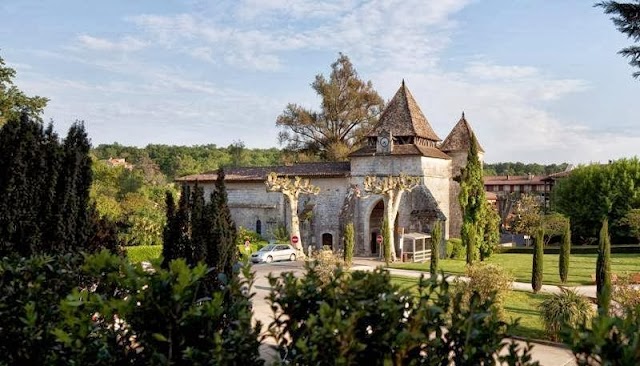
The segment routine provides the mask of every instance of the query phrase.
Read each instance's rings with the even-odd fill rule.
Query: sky
[[[362,80],[369,80],[385,100],[391,99],[404,80],[439,137],[444,139],[464,111],[486,153],[485,162],[511,161],[579,164],[640,155],[639,111],[640,81],[631,77],[633,70],[617,52],[632,42],[616,30],[608,17],[589,0],[398,0],[232,0],[135,0],[88,1],[84,0],[1,0],[0,5],[0,56],[18,73],[15,82],[25,93],[51,98],[43,118],[52,121],[62,134],[75,120],[83,120],[94,145],[109,143],[142,146],[152,143],[179,145],[215,144],[222,147],[241,140],[250,148],[278,147],[276,119],[289,102],[318,110],[321,101],[309,86],[317,74],[328,75],[340,52],[348,55]]]

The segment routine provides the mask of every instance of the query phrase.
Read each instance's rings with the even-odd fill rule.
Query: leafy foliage
[[[553,340],[558,340],[562,329],[565,328],[576,329],[590,321],[595,314],[588,299],[578,293],[574,290],[561,287],[562,292],[558,294],[554,294],[543,301],[539,307],[540,313],[548,336]]]
[[[497,250],[500,240],[500,229],[501,219],[496,209],[487,201],[485,203],[482,232],[484,235],[478,246],[478,251],[480,256],[480,260],[483,261],[491,256]]]
[[[552,192],[552,205],[555,210],[570,218],[574,237],[586,241],[597,238],[597,229],[605,217],[609,218],[612,232],[615,239],[619,237],[617,233],[622,233],[626,231],[621,221],[631,209],[640,207],[640,160],[634,158],[630,159],[621,159],[604,165],[596,164],[581,166],[573,170],[569,176],[558,181]]]
[[[269,277],[272,289],[268,299],[274,312],[274,320],[269,327],[269,334],[275,341],[283,363],[305,365],[391,365],[493,364],[497,361],[511,364],[532,365],[528,349],[522,350],[514,344],[509,345],[504,339],[510,327],[498,319],[491,309],[493,301],[491,296],[483,301],[478,294],[472,295],[468,304],[462,308],[462,294],[452,294],[446,281],[421,278],[414,294],[391,283],[389,273],[379,268],[372,272],[355,271],[349,274],[337,267],[332,281],[323,284],[313,263],[307,263],[305,276],[296,277],[291,273],[283,273],[278,277]],[[499,351],[506,348],[507,355],[498,356]]]
[[[568,165],[567,163],[543,165],[535,163],[531,164],[527,164],[520,162],[500,162],[498,163],[484,163],[483,166],[485,176],[496,176],[517,175],[522,176],[530,174],[539,176],[543,176],[559,172],[565,171]]]
[[[635,208],[630,210],[620,219],[619,224],[624,227],[628,228],[629,234],[632,237],[640,241],[640,209]]]
[[[629,2],[607,1],[603,1],[594,5],[604,8],[604,13],[615,15],[612,20],[617,29],[637,43],[640,41],[640,2]],[[630,58],[629,64],[634,67],[640,68],[640,46],[630,46],[622,49],[619,53],[625,57]],[[633,72],[633,78],[640,78],[640,71]]]
[[[562,283],[566,283],[568,277],[569,269],[570,258],[571,248],[571,232],[570,223],[567,219],[565,226],[559,258],[559,275]]]
[[[342,161],[363,142],[376,126],[378,116],[381,112],[384,104],[383,100],[373,88],[372,83],[361,80],[349,59],[346,55],[340,54],[339,58],[331,65],[332,71],[328,80],[322,75],[317,75],[311,86],[322,99],[320,111],[314,111],[306,109],[296,104],[288,104],[281,115],[277,117],[276,126],[280,127],[279,140],[280,144],[286,144],[286,148],[291,151],[309,156],[319,155],[323,160],[336,161]]]
[[[597,294],[598,308],[601,313],[606,314],[609,312],[612,294],[611,273],[610,264],[611,246],[608,228],[608,219],[604,218],[600,232],[600,236],[598,252],[598,256],[596,264],[596,278]]]
[[[446,243],[446,252],[447,258],[456,259],[461,259],[465,257],[465,248],[462,243],[461,239],[455,238],[449,238]]]
[[[541,289],[543,281],[544,241],[544,231],[542,227],[539,227],[535,235],[534,250],[532,268],[532,277],[531,282],[534,293],[536,293]]]
[[[353,258],[354,253],[355,235],[354,226],[352,222],[350,222],[345,225],[344,234],[344,261],[346,266],[351,266]]]
[[[470,281],[456,281],[457,290],[462,293],[462,304],[468,304],[474,294],[480,295],[480,299],[492,299],[491,308],[499,319],[505,319],[504,305],[506,296],[511,289],[513,281],[513,275],[498,265],[487,263],[478,263],[467,266],[465,273]]]
[[[640,307],[637,310],[625,317],[611,316],[604,314],[598,315],[591,323],[567,330],[563,337],[564,341],[570,346],[576,358],[577,364],[581,366],[594,365],[636,365],[640,364],[640,327]]]
[[[640,289],[637,285],[633,283],[631,274],[624,276],[619,276],[613,288],[613,299],[615,302],[616,307],[614,311],[620,310],[615,314],[622,314],[630,317],[632,314],[640,309]]]
[[[7,67],[2,57],[0,57],[0,128],[10,119],[19,119],[21,114],[26,114],[31,119],[41,121],[41,115],[49,99],[38,96],[29,97],[14,85],[13,80],[16,74],[14,69]]]
[[[384,258],[387,265],[392,261],[392,254],[391,243],[392,243],[391,239],[392,233],[391,229],[389,225],[389,221],[385,218],[383,221],[381,231],[381,235],[383,239],[382,245]]]

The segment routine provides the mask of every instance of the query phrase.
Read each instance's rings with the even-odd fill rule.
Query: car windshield
[[[261,252],[266,252],[271,251],[277,246],[272,244],[270,245],[268,245],[264,247],[259,250]]]

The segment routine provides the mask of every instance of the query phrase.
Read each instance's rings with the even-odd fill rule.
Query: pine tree
[[[571,221],[567,220],[563,236],[563,240],[560,253],[559,260],[559,272],[560,278],[562,283],[566,283],[568,276],[570,256],[571,246],[571,235],[570,222]]]
[[[353,260],[354,248],[355,237],[354,236],[354,226],[352,222],[346,224],[344,231],[344,260],[347,266],[351,266]]]
[[[440,256],[440,250],[442,239],[442,224],[440,220],[436,220],[431,234],[431,240],[432,244],[431,255],[430,272],[431,276],[437,275],[438,268]]]
[[[602,314],[608,314],[610,306],[612,286],[611,283],[610,258],[610,239],[608,227],[608,218],[604,218],[600,232],[598,254],[596,266],[596,276],[598,311]]]
[[[634,2],[603,1],[594,5],[604,8],[604,13],[616,15],[611,19],[618,30],[632,39],[637,43],[640,41],[640,2],[636,1]],[[640,68],[640,46],[634,45],[622,49],[619,53],[625,57],[630,58],[629,64],[634,67]],[[640,78],[640,71],[633,72],[633,77]]]
[[[483,230],[484,226],[483,216],[484,212],[486,198],[485,198],[482,166],[479,159],[478,150],[478,144],[474,134],[471,134],[466,166],[462,169],[460,181],[460,193],[458,198],[461,208],[463,218],[463,222],[461,236],[463,245],[467,248],[467,264],[472,264],[476,256],[476,245],[479,240],[483,240],[484,236]]]
[[[541,226],[537,231],[535,235],[534,249],[532,269],[532,278],[531,282],[534,293],[536,293],[541,289],[543,281],[543,273],[544,239],[544,231]]]

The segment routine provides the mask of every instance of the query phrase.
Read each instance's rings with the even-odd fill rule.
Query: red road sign
[[[382,244],[383,240],[383,236],[379,234],[376,239],[378,244]]]
[[[299,242],[299,238],[296,236],[292,236],[291,239],[291,243],[293,244],[297,244]]]

